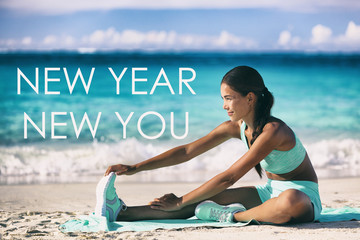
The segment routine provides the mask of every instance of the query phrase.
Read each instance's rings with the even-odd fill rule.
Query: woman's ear
[[[255,94],[253,92],[249,92],[247,95],[247,99],[249,103],[253,102],[253,101],[255,98]]]

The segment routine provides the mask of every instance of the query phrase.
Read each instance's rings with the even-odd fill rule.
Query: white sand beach
[[[112,239],[194,239],[198,240],[207,239],[311,239],[343,239],[352,240],[359,239],[360,233],[360,221],[354,221],[323,223],[312,223],[281,226],[259,225],[253,225],[241,227],[213,228],[209,227],[162,230],[162,229],[144,232],[124,232],[72,233],[64,234],[57,229],[59,225],[78,216],[91,213],[95,205],[95,189],[96,183],[86,183],[82,184],[55,184],[33,185],[6,185],[0,186],[0,239]],[[123,183],[116,181],[116,187],[120,197],[129,205],[141,205],[146,204],[154,198],[170,192],[181,195],[201,184],[193,183]],[[347,178],[345,179],[323,179],[319,181],[321,198],[324,207],[360,207],[360,197],[359,190],[360,178]],[[257,184],[261,182],[247,182],[241,181],[235,186],[244,186]]]

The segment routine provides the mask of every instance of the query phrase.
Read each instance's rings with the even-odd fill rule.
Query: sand
[[[77,216],[91,213],[95,205],[95,189],[96,183],[87,183],[85,184],[55,184],[33,185],[10,185],[0,186],[0,239],[121,239],[194,239],[198,240],[207,239],[314,239],[344,239],[348,240],[360,238],[360,221],[335,222],[331,223],[313,223],[289,225],[285,226],[253,225],[244,227],[212,228],[208,227],[165,230],[156,230],[145,232],[125,232],[71,233],[63,234],[58,229],[59,225]],[[171,192],[181,195],[196,187],[200,183],[126,183],[116,182],[116,187],[119,194],[128,205],[141,205],[146,204],[155,197]],[[350,178],[346,179],[323,179],[319,181],[320,187],[320,193],[324,207],[342,207],[347,206],[360,207],[360,197],[359,190],[360,178]],[[244,186],[257,184],[262,182],[240,182],[235,186]]]

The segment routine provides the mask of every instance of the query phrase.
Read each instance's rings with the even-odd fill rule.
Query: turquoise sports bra
[[[307,152],[295,134],[296,144],[291,150],[285,151],[274,150],[263,159],[260,163],[261,167],[267,171],[271,173],[278,174],[282,174],[290,172],[297,168],[303,161]],[[243,120],[241,127],[241,139],[245,144],[248,150],[249,148],[248,143],[245,134],[246,125]]]

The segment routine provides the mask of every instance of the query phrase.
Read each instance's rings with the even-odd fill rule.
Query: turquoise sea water
[[[56,179],[77,180],[79,175],[86,176],[96,175],[104,170],[108,165],[121,162],[130,163],[141,161],[173,146],[191,141],[206,134],[222,122],[228,120],[220,95],[220,82],[223,75],[232,68],[239,65],[247,65],[256,68],[263,77],[268,89],[274,94],[275,100],[273,115],[280,118],[293,128],[306,146],[314,165],[323,176],[354,176],[360,172],[360,161],[357,156],[360,152],[360,55],[341,54],[265,53],[238,54],[220,53],[108,53],[85,54],[61,52],[43,53],[9,53],[0,55],[0,110],[0,177],[2,183],[39,181],[50,181]],[[145,173],[135,180],[168,181],[194,181],[206,179],[210,173],[220,171],[228,165],[220,165],[219,160],[231,164],[245,151],[239,142],[232,141],[192,162],[155,173]],[[87,94],[79,78],[71,94],[66,79],[67,72],[71,84],[79,68],[87,84],[92,69],[94,69],[91,85]],[[95,134],[85,124],[78,138],[73,125],[74,120],[77,129],[86,112],[93,129],[101,111]],[[182,79],[196,78],[189,83],[189,87],[182,83],[182,94],[179,94],[179,68],[184,68]],[[21,77],[18,85],[19,70],[35,86],[36,78],[36,67],[38,71],[38,93]],[[43,131],[43,136],[28,120],[25,140],[24,125],[24,113]],[[117,92],[116,82],[109,69],[111,67],[117,76],[126,68]],[[125,121],[133,111],[126,126],[126,139],[123,127],[115,112]],[[160,73],[159,85],[150,93]],[[45,116],[45,129],[42,128],[42,112]],[[46,88],[48,92],[61,92],[57,95],[44,93]],[[178,140],[172,135],[187,136]],[[202,172],[195,177],[189,172]],[[172,133],[171,111],[174,117]],[[56,135],[67,139],[53,139]],[[188,125],[184,119],[188,112]],[[141,95],[132,92],[147,92]],[[45,81],[46,70],[49,81]],[[178,173],[186,173],[179,178]],[[156,138],[148,139],[143,135]]]

